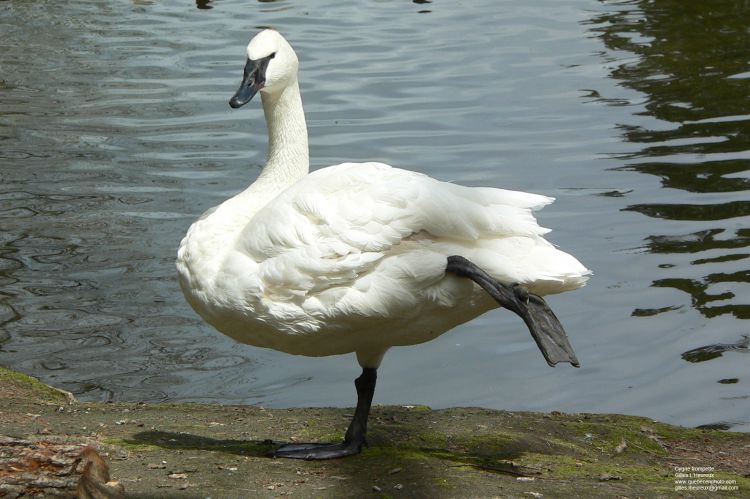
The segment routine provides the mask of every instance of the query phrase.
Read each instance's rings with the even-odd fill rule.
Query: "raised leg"
[[[284,445],[268,454],[273,457],[313,460],[333,459],[358,454],[361,450],[362,445],[366,445],[367,423],[377,378],[377,370],[373,368],[363,368],[362,374],[355,381],[358,399],[354,415],[342,443],[305,443]]]
[[[506,285],[499,282],[466,258],[459,256],[449,256],[446,271],[473,280],[497,301],[500,305],[516,314],[523,319],[548,364],[552,367],[559,362],[568,362],[579,368],[579,363],[561,324],[551,309],[541,297],[529,293],[525,288],[518,284]]]

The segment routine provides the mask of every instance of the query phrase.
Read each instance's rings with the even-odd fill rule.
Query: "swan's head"
[[[247,60],[241,85],[229,103],[232,108],[238,108],[250,101],[257,92],[274,93],[282,90],[297,79],[298,59],[293,49],[283,36],[276,31],[269,29],[265,29],[252,38],[247,47]]]

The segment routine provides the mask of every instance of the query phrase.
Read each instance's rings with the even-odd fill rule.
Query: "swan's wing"
[[[310,314],[352,313],[369,316],[399,313],[414,306],[444,274],[446,260],[439,244],[470,247],[480,240],[492,240],[510,236],[537,237],[547,231],[537,224],[531,211],[552,201],[546,196],[487,188],[470,188],[438,181],[426,176],[376,163],[338,165],[314,172],[282,193],[257,213],[238,238],[236,251],[258,264],[252,291],[275,306],[288,307],[290,314],[298,307]]]

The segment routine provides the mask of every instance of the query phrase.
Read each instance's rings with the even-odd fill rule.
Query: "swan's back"
[[[281,336],[300,338],[314,333],[350,337],[335,348],[354,351],[354,344],[373,327],[379,330],[398,329],[398,338],[390,338],[391,345],[424,342],[498,305],[470,282],[445,273],[447,255],[460,254],[480,265],[501,282],[525,284],[534,294],[550,294],[582,286],[588,272],[574,257],[558,250],[541,237],[547,230],[538,225],[531,211],[551,202],[551,198],[533,194],[490,188],[471,188],[438,181],[427,176],[377,163],[347,163],[315,171],[278,195],[261,208],[237,234],[216,275],[210,295],[223,298],[212,313],[204,314],[214,326],[239,340],[253,344],[289,351],[295,349],[279,344]],[[321,344],[306,349],[322,349],[328,355],[333,345]]]
[[[289,294],[308,293],[315,275],[282,278],[282,269],[299,271],[306,264],[316,268],[325,282],[344,271],[350,275],[363,274],[377,268],[382,258],[403,257],[407,249],[438,252],[443,258],[456,253],[455,248],[482,262],[477,263],[504,282],[516,282],[530,286],[533,292],[543,294],[559,292],[578,287],[585,282],[588,271],[570,255],[556,249],[540,236],[550,231],[539,226],[532,212],[552,202],[552,198],[530,193],[491,188],[474,188],[438,181],[422,174],[395,168],[379,163],[346,163],[314,172],[285,191],[262,208],[238,236],[235,248],[259,264],[267,289],[275,288],[278,283],[285,282],[300,287],[289,289]],[[534,248],[540,248],[547,258],[535,254]],[[315,288],[326,287],[323,282],[316,282]],[[279,259],[287,259],[284,265],[279,265]]]

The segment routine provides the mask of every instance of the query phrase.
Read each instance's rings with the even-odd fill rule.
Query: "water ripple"
[[[306,405],[351,404],[352,358],[304,359],[239,347],[200,322],[183,301],[174,276],[173,254],[191,219],[253,180],[265,158],[265,125],[258,105],[231,112],[226,104],[239,82],[249,32],[263,25],[282,29],[298,50],[314,168],[349,160],[380,160],[456,182],[530,190],[558,197],[557,203],[539,215],[544,225],[555,227],[551,240],[579,255],[597,273],[587,290],[554,298],[585,367],[575,373],[560,370],[552,379],[513,319],[495,312],[419,349],[396,349],[386,357],[379,401],[533,409],[620,411],[651,415],[687,425],[729,421],[747,424],[739,354],[694,367],[702,355],[680,356],[708,345],[736,345],[747,310],[748,205],[748,118],[746,50],[748,34],[726,0],[697,26],[681,9],[702,9],[682,2],[607,2],[583,6],[577,1],[440,3],[311,1],[302,3],[225,0],[64,3],[42,0],[0,3],[3,77],[0,81],[0,284],[0,361],[50,380],[88,399],[196,400]],[[736,379],[719,400],[712,389],[720,379]]]

